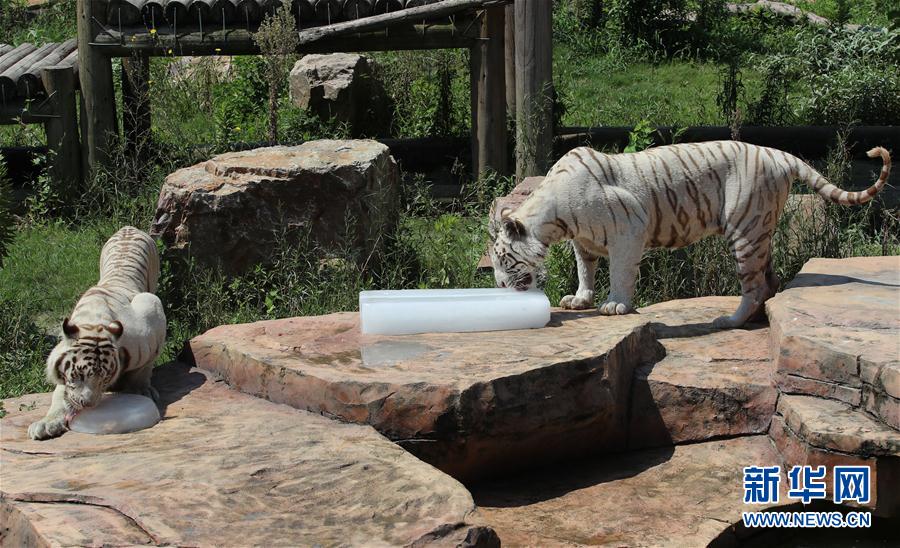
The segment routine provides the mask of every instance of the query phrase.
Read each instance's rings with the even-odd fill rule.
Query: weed
[[[655,130],[648,120],[640,120],[629,134],[629,140],[628,145],[624,148],[623,152],[628,153],[639,152],[653,146],[653,134]]]
[[[266,15],[253,37],[254,42],[259,46],[265,60],[266,68],[266,77],[268,84],[268,141],[273,144],[278,141],[278,106],[279,100],[290,64],[295,56],[295,52],[299,44],[299,37],[297,33],[290,2],[281,3],[274,12]]]

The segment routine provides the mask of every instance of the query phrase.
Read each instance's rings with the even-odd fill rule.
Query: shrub
[[[807,92],[802,108],[805,117],[813,124],[838,125],[850,122],[891,125],[900,122],[900,73],[895,69],[900,61],[900,31],[865,32],[854,32],[841,29],[824,29],[807,29],[800,32],[794,57],[800,72],[800,79]]]

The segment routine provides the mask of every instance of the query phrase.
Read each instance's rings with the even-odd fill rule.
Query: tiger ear
[[[110,333],[115,337],[119,338],[122,334],[124,329],[122,323],[118,321],[113,321],[107,328]]]
[[[63,333],[70,338],[74,338],[78,336],[79,330],[78,326],[70,322],[68,316],[63,320],[62,327]]]
[[[518,239],[524,237],[526,232],[525,226],[520,220],[507,217],[502,218],[504,232],[512,239]]]

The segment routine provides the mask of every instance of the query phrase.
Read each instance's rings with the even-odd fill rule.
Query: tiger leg
[[[150,361],[142,367],[134,370],[123,373],[119,380],[112,389],[112,391],[142,395],[158,401],[159,395],[157,391],[151,384],[152,373],[154,368],[154,361]]]
[[[779,276],[774,271],[771,256],[771,248],[769,252],[770,256],[766,269],[766,280],[768,291],[766,300],[775,296],[780,286],[781,281]]]
[[[769,253],[769,259],[766,265],[765,274],[766,289],[763,298],[763,302],[756,311],[748,318],[752,321],[767,321],[766,310],[764,304],[767,300],[773,297],[777,292],[780,285],[780,279],[778,275],[774,273],[771,255],[771,247]]]
[[[643,246],[635,239],[627,242],[609,247],[610,279],[610,291],[607,300],[599,306],[600,313],[604,315],[620,315],[634,312],[632,301],[636,282],[639,271],[639,266],[643,253]]]
[[[158,394],[151,384],[152,374],[155,362],[163,348],[165,342],[166,322],[162,303],[156,295],[149,293],[140,293],[133,298],[131,304],[134,314],[134,332],[132,340],[137,342],[130,347],[134,355],[123,350],[120,355],[125,369],[113,388],[113,391],[139,394],[158,400]]]
[[[755,234],[751,237],[739,237],[732,240],[732,251],[737,262],[737,268],[742,290],[742,297],[738,309],[730,316],[722,316],[713,321],[713,326],[719,328],[733,328],[742,326],[746,321],[759,312],[764,310],[764,303],[772,295],[771,283],[777,283],[777,278],[772,271],[771,262],[771,234],[767,232]]]
[[[65,389],[65,385],[57,385],[52,396],[51,406],[44,418],[31,424],[28,429],[28,434],[31,439],[38,440],[44,440],[60,436],[68,430],[66,413],[67,407],[64,397]]]
[[[594,286],[598,257],[593,255],[573,240],[572,245],[574,250],[577,266],[579,285],[575,295],[566,295],[560,301],[559,306],[564,309],[577,310],[589,309],[593,306],[594,296]]]

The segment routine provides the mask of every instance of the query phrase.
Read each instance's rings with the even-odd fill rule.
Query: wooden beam
[[[106,164],[117,135],[117,124],[111,59],[100,52],[100,48],[91,46],[98,32],[94,21],[94,13],[100,15],[107,4],[98,0],[77,0],[78,59],[80,87],[86,115],[86,134],[83,138],[87,150],[88,162],[86,169],[94,170],[102,164]]]
[[[504,29],[505,11],[503,6],[486,9],[480,28],[482,41],[471,50],[475,99],[473,112],[474,130],[473,163],[475,177],[481,176],[489,170],[504,175],[507,171],[507,154],[505,87],[505,66]]]
[[[544,0],[517,0],[515,4],[516,88],[516,175],[519,180],[529,176],[544,175],[549,168],[552,155],[553,122],[552,49],[552,2]]]
[[[82,178],[81,155],[75,87],[76,87],[76,77],[70,68],[54,66],[43,69],[42,75],[43,84],[53,111],[53,116],[46,119],[45,126],[48,147],[51,152],[52,163],[50,167],[50,172],[53,179],[61,184],[60,188],[65,189],[67,193],[75,193],[81,188]]]
[[[25,69],[23,73],[18,77],[17,86],[17,92],[20,97],[34,97],[44,91],[42,80],[42,72],[49,67],[55,66],[61,63],[71,54],[76,50],[76,39],[70,39],[56,46],[49,54]]]
[[[202,33],[195,27],[179,27],[179,34],[174,34],[163,29],[152,35],[143,29],[139,32],[125,30],[122,34],[114,32],[97,36],[93,46],[107,57],[126,57],[138,52],[143,55],[154,56],[223,55],[255,55],[261,53],[252,38],[253,28],[249,31],[243,29],[210,31],[206,30]],[[452,25],[427,26],[421,25],[412,25],[407,27],[393,28],[389,31],[374,32],[326,39],[300,46],[297,51],[301,54],[343,52],[469,48],[478,41],[476,30],[465,33]]]
[[[0,103],[0,125],[41,124],[45,123],[49,117],[56,116],[52,111],[50,103],[46,101],[29,102],[26,106],[26,100],[22,99],[17,99],[6,103]]]
[[[328,38],[349,35],[362,32],[383,30],[385,27],[440,18],[468,10],[504,5],[513,0],[444,0],[439,2],[382,14],[351,21],[306,29],[299,32],[300,44],[307,44]]]

